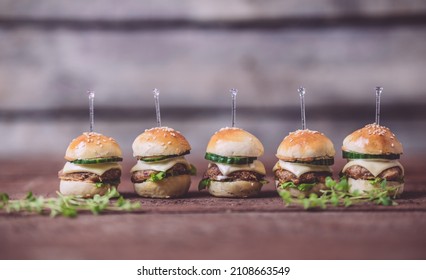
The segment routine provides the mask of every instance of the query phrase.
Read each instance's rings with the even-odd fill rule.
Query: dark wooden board
[[[344,208],[306,211],[297,206],[285,207],[270,183],[265,187],[260,197],[249,199],[224,199],[211,197],[205,192],[196,192],[196,177],[188,197],[168,200],[139,198],[133,194],[131,184],[125,171],[120,189],[124,197],[142,202],[142,209],[133,213],[124,214],[108,213],[97,216],[82,213],[77,219],[51,218],[44,216],[0,213],[0,259],[7,259],[422,259],[426,258],[426,199],[425,176],[421,167],[422,159],[411,159],[407,165],[406,191],[398,202],[399,206],[387,207],[367,204]],[[64,163],[57,161],[45,161],[41,164],[36,164],[32,161],[20,163],[16,160],[10,163],[0,161],[1,191],[6,191],[16,198],[21,197],[30,190],[39,195],[54,196],[57,189],[58,181],[55,174],[57,167]]]

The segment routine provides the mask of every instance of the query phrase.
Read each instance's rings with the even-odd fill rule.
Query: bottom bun
[[[84,197],[92,197],[97,194],[102,195],[106,194],[109,188],[116,187],[119,185],[113,185],[105,184],[104,186],[100,187],[96,187],[95,183],[80,181],[67,181],[61,180],[60,183],[60,192],[64,195],[80,195]]]
[[[378,187],[373,185],[367,180],[358,179],[348,178],[348,182],[350,189],[351,192],[357,190],[361,192],[366,191],[370,191]],[[396,190],[394,191],[389,191],[389,195],[394,196],[392,195],[396,195],[399,196],[403,191],[404,187],[404,183],[397,182],[391,181],[387,181],[386,187],[396,188]]]
[[[211,181],[208,190],[211,195],[218,197],[236,197],[240,198],[249,197],[253,197],[258,195],[263,185],[259,182],[255,182],[238,180],[238,181],[227,182],[215,181]]]
[[[291,196],[296,198],[304,196],[304,197],[308,197],[309,195],[314,193],[318,195],[318,196],[322,195],[321,190],[327,189],[327,188],[324,183],[317,183],[308,191],[301,191],[295,188],[288,188],[284,190],[289,191],[291,195]],[[279,186],[279,181],[275,181],[276,186],[277,188],[277,192],[280,194],[281,191],[285,191],[280,187]]]
[[[136,193],[142,197],[157,198],[173,198],[182,196],[186,194],[191,184],[191,180],[190,175],[181,175],[177,176],[172,176],[156,182],[148,181],[141,183],[134,183],[134,188]]]

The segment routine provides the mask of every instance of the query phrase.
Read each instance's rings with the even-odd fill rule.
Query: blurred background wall
[[[374,87],[379,84],[385,88],[382,97],[382,124],[390,127],[403,143],[407,154],[425,153],[426,122],[426,0],[337,1],[333,0],[234,0],[179,1],[161,0],[144,1],[132,0],[72,0],[0,0],[0,159],[15,157],[48,157],[61,159],[69,142],[89,127],[87,89],[95,90],[95,130],[118,139],[127,157],[131,157],[131,143],[138,134],[156,124],[152,88],[159,88],[163,124],[181,131],[193,145],[192,158],[202,158],[208,138],[219,128],[230,125],[230,87],[239,88],[237,125],[257,135],[264,142],[267,158],[272,158],[283,136],[300,127],[298,85],[307,87],[306,103],[308,128],[325,132],[334,142],[338,151],[344,137],[354,130],[374,121]]]

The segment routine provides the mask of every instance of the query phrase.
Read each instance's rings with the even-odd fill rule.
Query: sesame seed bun
[[[120,147],[114,139],[95,132],[85,132],[73,140],[69,145],[66,151],[65,158],[66,160],[71,161],[79,159],[88,159],[103,158],[118,157],[122,157],[122,152]]]
[[[278,147],[276,156],[280,159],[286,161],[311,161],[315,159],[328,158],[334,158],[335,154],[335,150],[332,141],[327,137],[323,134],[317,131],[305,130],[298,130],[292,133],[285,137]]]
[[[155,128],[148,129],[144,132],[138,136],[137,136],[132,145],[133,153],[134,156],[143,157],[159,156],[176,155],[184,154],[191,150],[191,146],[186,139],[180,132],[168,127],[153,127]]]
[[[147,181],[140,183],[134,183],[134,188],[136,193],[142,197],[157,198],[170,198],[181,197],[187,193],[191,183],[190,175],[180,175],[178,176],[172,176],[156,182]]]
[[[214,196],[219,197],[227,197],[238,198],[253,197],[258,196],[263,185],[259,182],[255,182],[238,180],[238,181],[227,182],[215,181],[211,181],[211,182],[208,188],[209,193]]]
[[[403,154],[403,149],[402,145],[394,134],[390,130],[389,128],[375,124],[369,124],[364,127],[355,131],[344,139],[342,149],[343,151],[360,153],[365,154],[372,154],[376,155],[389,154]]]
[[[227,127],[221,129],[214,134],[211,138],[207,146],[206,152],[228,157],[258,157],[264,154],[264,148],[261,142],[255,136],[248,132],[242,129],[233,127]]]

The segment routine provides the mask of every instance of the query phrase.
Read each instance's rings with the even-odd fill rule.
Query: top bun
[[[221,129],[214,134],[211,138],[207,146],[206,153],[212,153],[223,156],[228,157],[258,157],[264,154],[264,148],[261,142],[255,136],[248,132],[242,129],[233,127],[227,127]]]
[[[114,139],[95,132],[85,132],[73,140],[69,145],[66,151],[65,158],[66,160],[71,161],[79,159],[111,158],[112,157],[122,157],[122,152],[120,147]]]
[[[184,154],[191,150],[190,145],[184,136],[177,131],[171,128],[165,127],[153,127],[155,128],[148,129],[144,132],[138,136],[137,136],[132,145],[133,153],[134,156],[143,157],[159,156],[176,155]]]
[[[323,134],[317,131],[312,131],[307,129],[305,130],[299,130],[292,132],[287,136],[286,136],[278,147],[276,156],[281,160],[290,161],[300,160],[305,161],[311,161],[315,159],[326,158],[333,158],[335,155],[335,150],[333,144],[330,139]]]
[[[402,145],[396,137],[390,130],[389,128],[375,124],[369,124],[364,127],[354,132],[346,137],[343,142],[342,150],[349,152],[355,152],[365,154],[383,155],[384,154],[403,154],[403,149]]]

